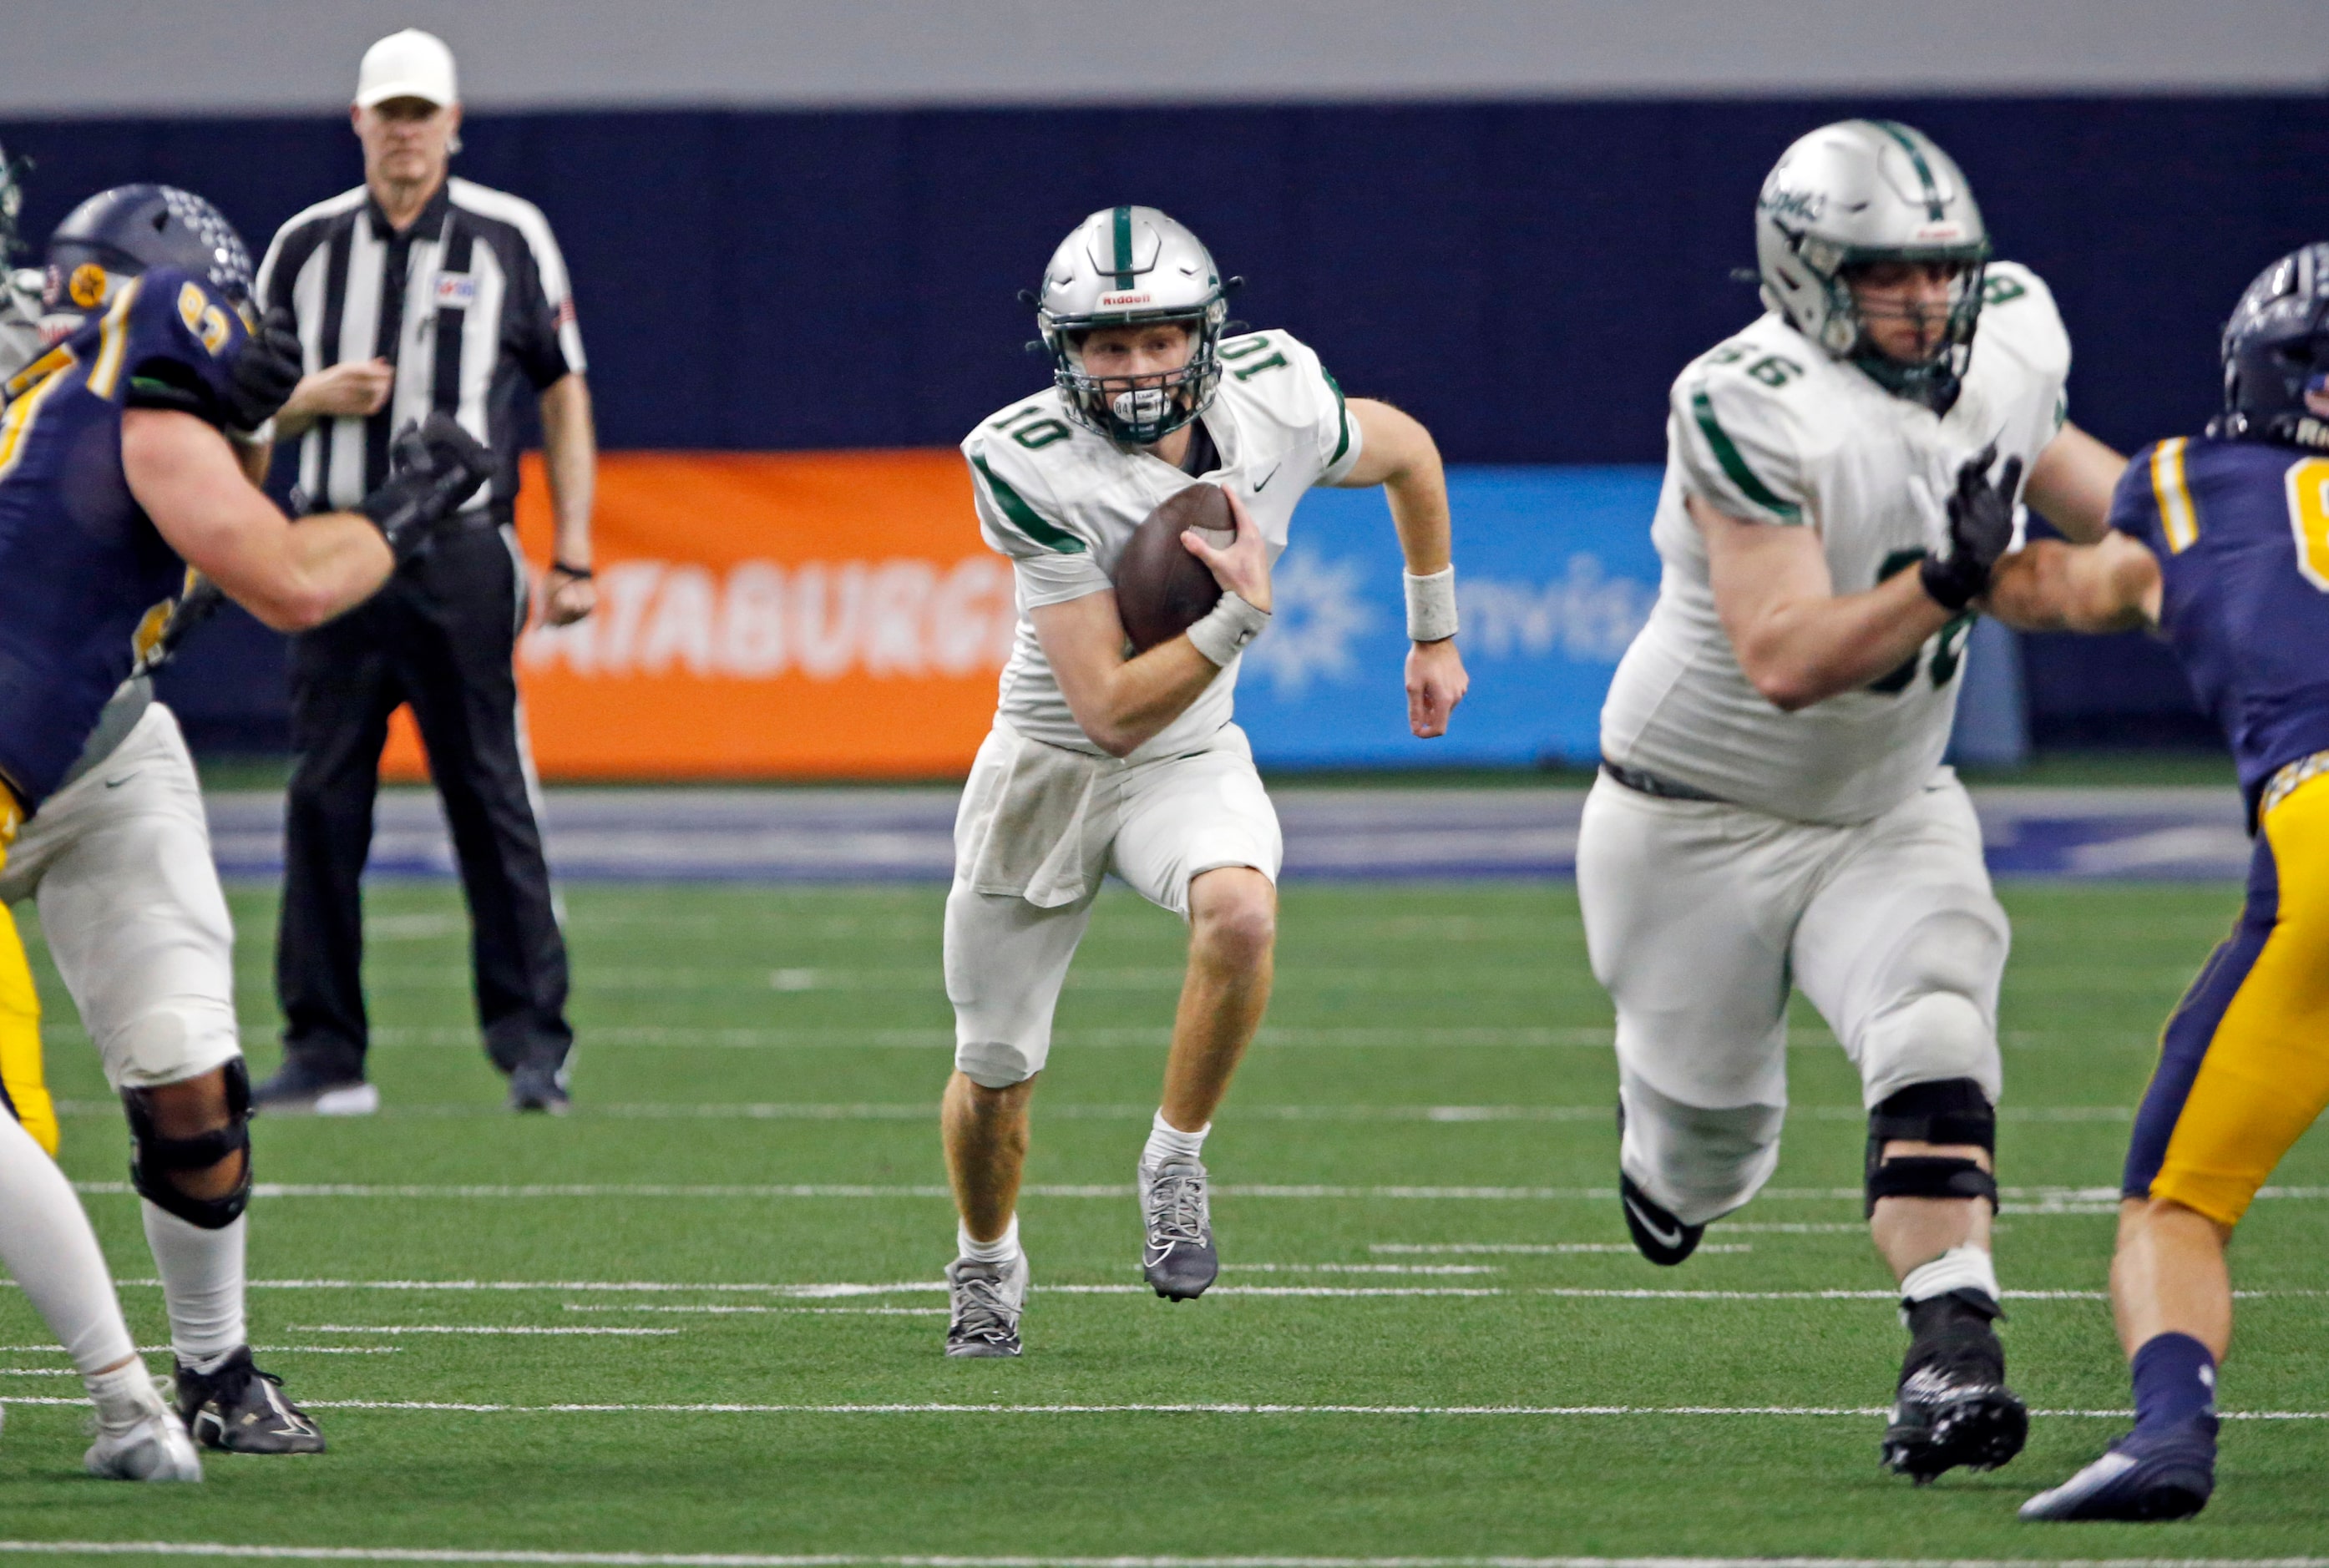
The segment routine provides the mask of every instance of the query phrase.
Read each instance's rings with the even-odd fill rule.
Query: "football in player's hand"
[[[1222,591],[1209,568],[1190,552],[1180,538],[1184,530],[1195,529],[1207,542],[1222,549],[1235,542],[1235,524],[1225,493],[1213,484],[1195,484],[1169,497],[1138,525],[1118,560],[1114,577],[1119,614],[1134,652],[1144,652],[1181,634],[1213,609]]]

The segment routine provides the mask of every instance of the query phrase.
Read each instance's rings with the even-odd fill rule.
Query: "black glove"
[[[221,397],[233,427],[247,431],[259,429],[288,399],[304,373],[304,350],[297,335],[296,317],[288,307],[278,306],[269,312],[257,329],[249,334],[231,367],[230,383]]]
[[[1920,583],[1929,596],[1945,608],[1958,612],[1988,589],[1992,568],[2011,544],[2013,533],[2014,501],[2023,473],[2022,458],[2008,458],[1994,484],[1987,474],[1995,455],[1994,445],[1985,447],[1960,467],[1956,488],[1947,502],[1949,552],[1945,558],[1927,558],[1920,566]]]
[[[409,559],[425,546],[434,524],[452,515],[495,471],[492,452],[470,436],[451,415],[438,410],[417,426],[407,426],[391,446],[391,477],[360,502],[358,509],[380,528],[399,561]]]

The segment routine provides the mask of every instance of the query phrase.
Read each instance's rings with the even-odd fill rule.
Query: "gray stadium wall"
[[[1457,463],[1544,464],[1657,462],[1667,384],[1683,363],[1759,308],[1732,270],[1751,261],[1750,201],[1776,153],[1804,128],[1846,114],[1881,114],[1922,126],[1967,169],[2004,255],[2031,264],[2053,285],[2076,346],[2072,417],[2123,447],[2197,426],[2216,396],[2215,334],[2230,300],[2266,259],[2329,230],[2329,97],[2256,93],[2204,97],[1653,99],[1124,108],[569,111],[472,115],[457,172],[538,201],[561,236],[573,275],[605,445],[614,448],[790,449],[944,445],[1038,379],[1015,296],[1077,216],[1117,201],[1153,202],[1191,222],[1248,286],[1236,314],[1304,334],[1353,393],[1391,398],[1424,418]],[[37,237],[87,192],[131,179],[178,183],[215,199],[258,245],[297,209],[358,181],[356,148],[339,116],[0,120],[0,143],[33,159],[24,229]],[[2029,653],[2039,740],[2202,736],[2173,664],[2143,644],[2036,640]],[[279,653],[250,624],[207,631],[172,690],[200,740],[212,746],[280,744]]]

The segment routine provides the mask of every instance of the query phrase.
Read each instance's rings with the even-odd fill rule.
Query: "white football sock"
[[[1903,1302],[1921,1301],[1965,1289],[1977,1290],[1995,1304],[2000,1293],[1991,1253],[1970,1243],[1958,1245],[1909,1272],[1900,1282]]]
[[[1142,1163],[1152,1165],[1177,1156],[1198,1157],[1210,1130],[1210,1123],[1194,1132],[1183,1131],[1171,1125],[1160,1108],[1153,1119],[1152,1129],[1142,1155]]]
[[[1004,1263],[1017,1258],[1021,1253],[1019,1222],[1014,1213],[1002,1235],[993,1242],[983,1243],[974,1240],[958,1220],[957,1230],[958,1253],[961,1257],[986,1263]]]
[[[245,1270],[247,1216],[238,1216],[230,1225],[215,1230],[200,1227],[147,1200],[141,1203],[145,1230],[163,1285],[174,1352],[180,1362],[208,1373],[222,1357],[246,1343]]]
[[[143,1360],[133,1357],[129,1363],[108,1372],[84,1374],[84,1383],[97,1409],[100,1430],[118,1433],[161,1412],[165,1406]]]
[[[80,1370],[86,1374],[133,1357],[135,1347],[125,1323],[101,1250],[67,1178],[37,1142],[11,1117],[0,1113],[0,1260]]]

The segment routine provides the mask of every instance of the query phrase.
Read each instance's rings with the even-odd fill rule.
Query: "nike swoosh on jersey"
[[[1254,484],[1253,490],[1256,494],[1259,493],[1282,467],[1282,464],[1272,467],[1271,471],[1259,481]]]

